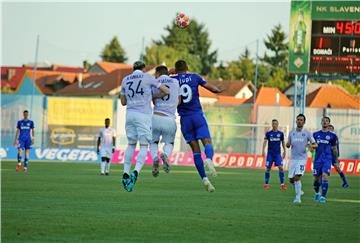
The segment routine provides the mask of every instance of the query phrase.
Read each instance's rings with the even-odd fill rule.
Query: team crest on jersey
[[[302,133],[302,136],[305,137],[305,135],[306,134]]]
[[[277,137],[280,137],[280,134],[277,134]]]
[[[27,126],[30,126],[30,123],[27,123]]]
[[[330,136],[328,134],[326,137],[327,140],[330,140]]]

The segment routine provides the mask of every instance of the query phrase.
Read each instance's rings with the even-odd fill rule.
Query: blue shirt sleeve
[[[19,129],[20,129],[20,121],[18,121],[17,124],[16,128]]]
[[[205,79],[198,75],[196,75],[198,82],[199,85],[205,85],[207,82]]]
[[[332,146],[337,146],[338,144],[338,139],[336,135],[334,133],[333,136],[331,140],[330,141],[330,142]]]
[[[35,122],[31,121],[30,128],[33,129],[34,129],[34,123]]]
[[[285,133],[281,132],[280,141],[284,141],[284,134]]]
[[[270,139],[268,137],[268,132],[266,132],[264,138],[264,139],[268,139],[266,140]]]

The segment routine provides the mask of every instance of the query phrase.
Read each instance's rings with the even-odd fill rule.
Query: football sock
[[[132,161],[134,154],[135,149],[135,145],[128,145],[128,147],[126,149],[124,157],[124,173],[125,173],[129,174],[132,162]]]
[[[165,154],[169,157],[171,154],[173,150],[173,146],[174,148],[173,144],[169,143],[170,144],[165,144],[164,149]]]
[[[294,184],[295,188],[296,198],[299,199],[301,198],[301,188],[302,184],[301,181],[295,181]]]
[[[105,169],[105,162],[103,161],[101,161],[101,173],[104,174],[105,172],[104,173]]]
[[[105,169],[106,172],[109,173],[110,169],[111,162],[106,162]]]
[[[19,165],[21,165],[21,162],[22,156],[18,154],[17,157],[18,166]]]
[[[201,155],[201,153],[200,152],[196,152],[194,153],[193,154],[194,162],[197,170],[201,178],[207,177],[206,176],[205,170],[203,162]]]
[[[326,197],[326,196],[328,189],[328,181],[327,180],[323,180],[322,183],[322,196],[325,197]]]
[[[283,183],[284,185],[284,171],[279,170],[279,176],[281,186]]]
[[[206,158],[212,160],[214,155],[214,150],[212,144],[206,144],[205,147],[205,152]]]
[[[314,181],[314,184],[313,184],[315,192],[318,193],[319,193],[320,183],[319,181]]]
[[[27,168],[28,164],[29,161],[27,156],[25,156],[24,163],[24,168]]]
[[[146,157],[148,149],[148,146],[140,146],[140,150],[137,156],[137,158],[135,168],[135,172],[136,170],[139,174],[141,170],[144,165],[144,164]]]
[[[344,173],[341,171],[339,174],[343,182],[343,184],[347,184],[347,181]]]
[[[157,156],[158,158],[158,143],[153,143],[150,145],[150,149],[151,155],[153,159],[154,160]]]
[[[269,184],[270,175],[270,171],[265,171],[265,184]]]

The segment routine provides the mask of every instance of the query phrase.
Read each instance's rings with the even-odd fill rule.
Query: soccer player
[[[31,148],[31,145],[35,144],[34,143],[34,123],[33,121],[28,119],[29,113],[27,110],[23,111],[23,119],[18,121],[17,124],[14,145],[18,147],[18,154],[17,158],[18,164],[16,170],[18,172],[20,171],[21,167],[22,151],[25,150],[24,166],[23,171],[27,173],[27,169],[29,160],[29,152]]]
[[[186,141],[190,146],[193,152],[193,156],[195,165],[205,187],[208,192],[212,192],[215,191],[215,187],[211,183],[206,175],[204,164],[208,169],[211,175],[216,176],[216,171],[212,161],[214,150],[211,142],[211,138],[207,122],[203,113],[199,98],[198,86],[200,85],[214,93],[219,93],[223,91],[222,89],[210,84],[197,74],[193,73],[188,73],[188,68],[187,63],[183,60],[178,60],[175,64],[175,70],[177,75],[172,77],[179,81],[182,100],[181,104],[178,107],[178,112],[180,116],[181,130]],[[205,161],[202,160],[200,146],[198,140],[201,140],[205,148],[206,157]]]
[[[152,119],[152,142],[150,146],[150,149],[153,160],[153,164],[152,175],[156,178],[159,174],[159,160],[158,156],[159,150],[158,146],[161,136],[161,142],[165,143],[163,151],[160,155],[163,163],[163,168],[166,173],[169,173],[170,168],[168,158],[173,151],[175,136],[177,128],[175,119],[175,115],[177,107],[181,100],[179,84],[177,80],[168,76],[168,70],[166,66],[161,65],[156,68],[155,76],[160,83],[168,87],[171,93],[161,98],[157,98],[157,94],[159,93],[159,89],[153,89],[154,105],[154,111]]]
[[[152,88],[159,88],[162,94],[158,96],[165,96],[169,94],[169,89],[153,77],[145,72],[145,64],[141,61],[136,61],[133,66],[133,72],[122,80],[120,97],[122,105],[127,106],[125,127],[128,144],[124,157],[124,171],[122,179],[122,183],[126,191],[131,192],[137,180],[139,174],[144,164],[148,149],[149,143],[151,143],[152,137],[152,110],[151,106],[152,96]],[[135,149],[138,141],[140,145],[140,150],[138,154],[134,171],[130,173],[133,158]]]
[[[350,187],[349,186],[344,173],[342,172],[340,167],[339,160],[335,160],[335,158],[333,158],[332,163],[332,165],[336,170],[340,176],[342,180],[343,183],[342,186],[344,188]],[[333,132],[334,132],[334,126],[330,124],[329,127],[328,125],[330,131]],[[338,158],[339,156],[339,142],[338,140],[337,146]]]
[[[319,146],[316,148],[315,157],[313,164],[314,187],[315,193],[314,200],[322,203],[326,203],[326,196],[328,189],[328,180],[331,171],[331,167],[333,160],[338,161],[338,153],[337,149],[338,139],[335,133],[334,133],[329,130],[330,118],[325,116],[321,120],[322,129],[314,133],[313,136]],[[320,177],[322,177],[322,182],[320,183]],[[320,195],[320,184],[322,190]]]
[[[306,166],[307,158],[308,158],[306,148],[308,148],[311,152],[317,146],[314,139],[312,135],[304,126],[305,122],[306,122],[306,118],[303,114],[299,114],[296,119],[297,127],[292,129],[289,135],[286,145],[287,149],[291,147],[291,159],[288,172],[288,176],[290,181],[294,186],[295,190],[295,198],[293,202],[296,204],[301,204],[301,197],[303,193],[302,189],[301,178],[304,174]]]
[[[284,136],[283,132],[279,131],[278,128],[279,123],[276,119],[272,119],[272,130],[266,132],[264,139],[262,155],[265,156],[265,149],[268,142],[268,149],[266,159],[266,163],[265,180],[264,189],[269,189],[270,172],[273,162],[277,166],[279,171],[280,187],[281,190],[288,190],[284,182],[283,157],[284,159],[286,155],[286,150],[285,145]],[[283,153],[281,157],[281,152],[280,143],[283,149]]]
[[[100,152],[101,160],[101,175],[105,175],[107,176],[109,175],[112,156],[115,150],[116,142],[116,134],[115,129],[113,129],[110,125],[110,119],[106,117],[105,122],[105,127],[99,129],[99,136],[97,142],[97,151],[98,155]],[[100,147],[101,145],[101,150],[99,149]]]

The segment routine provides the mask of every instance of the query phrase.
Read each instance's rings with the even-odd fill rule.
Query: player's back
[[[150,75],[139,70],[135,70],[133,73],[125,77],[122,82],[121,94],[126,97],[127,107],[127,111],[132,111],[139,112],[145,114],[151,114],[152,112],[151,105],[152,95],[151,91],[153,87],[159,88],[160,86],[159,82],[154,78]]]
[[[207,83],[204,79],[197,74],[193,73],[182,73],[172,77],[179,81],[180,88],[180,92],[182,97],[182,101],[180,105],[178,107],[178,112],[180,116],[187,116],[195,114],[202,114],[202,109],[199,98],[199,94],[198,87],[199,85],[203,85]]]
[[[161,98],[158,98],[154,100],[154,112],[158,112],[172,117],[175,118],[175,115],[179,100],[180,90],[179,84],[177,80],[166,75],[161,75],[157,80],[162,84],[168,87],[170,92],[170,94],[165,96]],[[154,93],[156,93],[160,92],[159,89],[154,89]]]
[[[32,120],[26,119],[27,120],[23,119],[17,122],[17,127],[19,130],[20,131],[19,138],[20,139],[30,138],[31,134],[31,129],[35,128],[34,127],[34,124]]]

